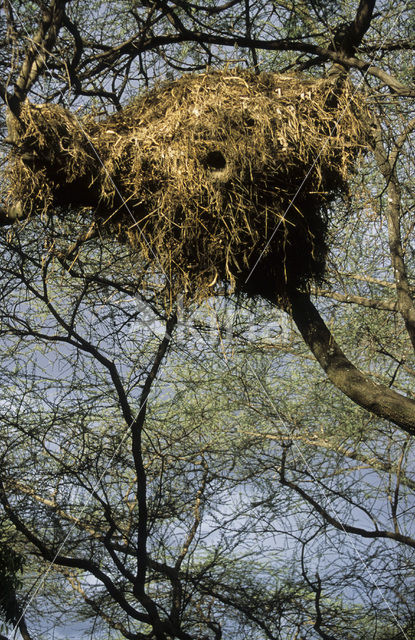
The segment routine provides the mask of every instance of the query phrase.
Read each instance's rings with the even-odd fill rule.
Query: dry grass
[[[347,190],[347,179],[359,150],[366,144],[361,122],[364,104],[347,83],[337,97],[328,80],[311,81],[300,77],[229,70],[186,76],[141,96],[119,113],[101,122],[89,117],[79,120],[57,105],[25,106],[21,116],[24,126],[9,164],[10,196],[34,212],[48,210],[55,206],[92,207],[102,226],[123,241],[128,241],[143,259],[152,263],[151,271],[164,274],[164,293],[169,300],[183,292],[191,299],[201,299],[212,294],[219,283],[227,282],[234,290],[281,300],[290,288],[305,287],[311,281],[319,281],[324,273],[326,252],[327,206],[336,195]]]

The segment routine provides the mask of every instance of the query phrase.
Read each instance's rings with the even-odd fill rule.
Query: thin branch
[[[95,576],[96,579],[103,584],[115,602],[119,604],[124,611],[134,619],[147,623],[151,622],[148,615],[137,611],[125,598],[121,591],[118,589],[109,576],[103,571],[91,560],[84,558],[78,558],[66,556],[56,553],[42,540],[29,529],[19,517],[9,503],[4,487],[3,483],[0,479],[0,500],[10,521],[13,523],[17,530],[21,532],[29,542],[33,544],[39,551],[43,559],[48,562],[66,567],[77,568],[88,572]]]
[[[320,576],[317,571],[316,575],[317,585],[314,589],[315,593],[315,602],[316,616],[316,620],[314,624],[314,628],[323,640],[337,640],[334,636],[327,634],[321,627],[323,622],[320,604],[321,599],[321,595],[322,589]]]
[[[371,144],[377,164],[386,184],[387,198],[388,203],[386,208],[388,227],[388,236],[389,248],[396,286],[396,293],[398,309],[405,323],[406,329],[415,351],[415,307],[412,297],[412,293],[408,278],[407,270],[405,265],[400,226],[401,214],[401,189],[396,172],[396,161],[401,147],[404,143],[407,134],[406,129],[399,138],[393,152],[389,158],[384,146],[381,135],[381,128],[379,124],[372,133]],[[415,121],[410,121],[408,132],[415,126]]]
[[[390,539],[404,544],[415,549],[415,538],[391,531],[377,529],[373,530],[369,530],[342,522],[328,512],[326,508],[322,506],[319,502],[298,485],[287,479],[285,471],[287,447],[283,449],[280,472],[280,481],[283,486],[287,486],[304,499],[307,503],[311,505],[315,510],[325,521],[338,530],[347,533],[370,539]]]
[[[141,438],[144,425],[147,407],[147,402],[150,392],[170,343],[172,333],[177,322],[177,316],[173,313],[166,324],[166,330],[165,335],[158,348],[152,366],[144,384],[140,399],[140,408],[136,417],[130,424],[132,436],[132,451],[137,479],[138,526],[137,535],[138,541],[137,564],[137,573],[134,586],[134,594],[141,599],[146,598],[145,593],[145,582],[147,566],[147,548],[148,527],[147,523],[148,517],[147,510],[146,487],[146,474],[142,454]],[[153,607],[148,601],[147,605]]]
[[[347,56],[341,51],[337,51],[310,43],[287,39],[265,40],[235,35],[223,35],[186,30],[179,33],[143,37],[143,34],[131,36],[128,40],[114,48],[106,48],[100,53],[89,57],[84,60],[84,67],[96,61],[96,67],[88,70],[86,76],[90,78],[117,61],[123,56],[127,55],[133,58],[143,52],[170,45],[191,42],[228,47],[235,47],[273,51],[295,51],[309,54],[317,57],[319,63],[330,60],[347,68],[356,68],[368,75],[375,76],[394,92],[400,95],[411,97],[415,96],[415,88],[408,88],[388,73],[370,63],[359,59],[354,56]]]
[[[396,300],[385,300],[368,298],[352,294],[343,294],[333,291],[316,288],[313,294],[349,304],[354,304],[368,308],[371,308],[379,310],[393,311],[397,311],[397,304]]]

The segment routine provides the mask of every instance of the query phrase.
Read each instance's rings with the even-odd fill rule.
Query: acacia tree
[[[380,81],[372,90],[373,100],[383,101],[385,85],[395,96],[413,97],[414,91],[408,83],[373,64],[375,59],[385,56],[392,49],[401,53],[411,51],[411,44],[406,37],[400,42],[391,44],[390,38],[404,17],[411,25],[411,7],[403,7],[396,18],[384,7],[377,18],[380,24],[386,23],[386,33],[380,33],[380,41],[361,47],[362,41],[372,22],[375,3],[361,1],[352,20],[330,30],[333,35],[324,47],[321,43],[323,36],[310,32],[310,24],[327,26],[337,13],[331,5],[324,12],[318,3],[305,3],[294,11],[284,4],[252,5],[195,6],[182,3],[171,6],[157,3],[139,8],[136,3],[106,4],[107,11],[115,11],[115,28],[104,39],[100,26],[108,23],[109,13],[102,11],[93,15],[94,27],[82,34],[81,19],[90,24],[88,17],[76,3],[55,2],[43,7],[41,24],[32,37],[25,23],[25,4],[16,18],[11,4],[6,4],[7,29],[5,38],[12,50],[8,81],[14,80],[12,92],[3,82],[1,93],[11,113],[18,117],[21,103],[32,92],[41,91],[39,84],[45,72],[54,81],[49,83],[53,95],[43,95],[46,101],[59,97],[72,105],[79,96],[92,96],[120,108],[125,94],[130,95],[140,81],[151,82],[151,74],[160,74],[162,60],[166,74],[172,69],[193,70],[210,65],[216,60],[223,64],[222,48],[243,47],[256,68],[260,69],[260,52],[279,51],[307,54],[308,60],[296,65],[303,69],[334,62],[335,72],[358,69],[368,84],[373,78]],[[379,416],[392,421],[409,433],[414,429],[414,405],[411,399],[384,386],[380,388],[351,363],[328,330],[308,294],[296,292],[290,298],[290,309],[303,338],[331,381],[355,402]],[[414,345],[414,311],[405,261],[400,220],[403,204],[399,175],[399,158],[415,123],[410,117],[410,107],[405,104],[399,108],[403,126],[394,121],[393,141],[391,146],[391,131],[385,132],[385,119],[372,126],[371,144],[376,164],[387,194],[389,249],[396,287],[398,309],[412,343]],[[17,204],[4,212],[5,222],[17,215]],[[284,37],[268,39],[270,29],[284,33]],[[29,45],[21,52],[19,42],[29,34]],[[132,35],[120,43],[120,31],[131,31]],[[300,41],[291,36],[291,29],[304,34]],[[262,29],[261,38],[251,30]],[[290,25],[287,36],[285,29],[286,19]],[[183,64],[177,64],[176,58],[183,58]],[[367,60],[356,56],[358,50]],[[264,54],[264,66],[270,60]],[[294,68],[294,61],[284,67]],[[408,80],[404,65],[404,80]]]
[[[79,222],[74,213],[58,211],[47,220],[32,219],[10,229],[11,222],[26,214],[6,202],[3,208],[2,334],[7,350],[1,369],[6,391],[3,404],[1,499],[8,529],[19,532],[8,544],[24,545],[40,577],[51,562],[56,570],[29,608],[32,618],[49,603],[57,612],[76,593],[78,616],[95,617],[117,638],[186,638],[411,637],[413,583],[408,552],[414,545],[410,499],[412,489],[410,448],[415,422],[415,406],[411,387],[415,320],[411,289],[412,251],[411,133],[413,128],[412,4],[334,3],[239,2],[194,4],[185,2],[111,2],[97,8],[57,0],[50,3],[3,3],[2,99],[16,118],[23,100],[60,102],[72,109],[99,104],[105,110],[121,109],[133,94],[158,80],[231,62],[261,70],[351,74],[355,83],[364,83],[378,123],[371,130],[371,149],[354,176],[349,200],[333,207],[330,257],[325,288],[292,294],[288,308],[296,326],[281,341],[275,321],[286,322],[273,306],[257,304],[254,314],[238,301],[231,350],[208,339],[205,317],[198,321],[204,346],[176,331],[177,312],[166,316],[154,297],[138,308],[130,303],[140,284],[132,275],[135,257],[103,238],[90,238],[78,255]],[[245,340],[244,322],[267,328],[266,339]],[[305,344],[325,373],[320,375]],[[395,595],[386,595],[393,576]],[[139,336],[130,329],[140,319]],[[142,312],[151,308],[151,323]],[[365,572],[357,566],[363,554]]]

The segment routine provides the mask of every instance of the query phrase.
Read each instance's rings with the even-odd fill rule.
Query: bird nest
[[[181,293],[197,300],[213,294],[225,281],[232,290],[275,300],[286,297],[286,293],[322,279],[325,267],[328,205],[336,195],[347,190],[347,178],[365,141],[363,126],[364,102],[347,81],[338,91],[330,80],[308,80],[296,75],[258,74],[228,70],[182,77],[142,95],[118,113],[101,121],[91,116],[80,118],[57,105],[24,105],[14,136],[15,142],[8,171],[11,200],[20,202],[26,214],[62,207],[91,208],[101,227],[131,245],[152,274],[157,273],[169,300]]]

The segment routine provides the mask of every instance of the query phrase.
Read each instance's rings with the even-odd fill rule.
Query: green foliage
[[[15,624],[19,604],[38,589],[25,614],[33,637],[55,636],[139,640],[299,640],[406,640],[414,635],[414,438],[402,428],[362,408],[333,383],[313,355],[289,314],[263,301],[229,296],[225,286],[203,304],[174,309],[176,316],[167,317],[160,299],[162,277],[154,255],[154,280],[143,290],[140,257],[110,235],[97,232],[92,211],[59,210],[48,216],[32,216],[18,225],[1,227],[0,337],[2,344],[0,422],[0,502],[14,514],[15,529],[7,525],[0,537],[0,611],[5,623]],[[117,0],[101,3],[72,0],[45,67],[43,47],[24,57],[40,22],[39,3],[14,2],[14,11],[0,23],[2,82],[11,92],[23,69],[29,70],[27,94],[33,103],[50,102],[104,119],[161,80],[212,68],[297,71],[315,78],[334,70],[328,52],[340,25],[348,25],[364,2],[272,1],[205,3]],[[371,131],[380,137],[386,163],[368,152],[352,170],[349,195],[331,202],[327,268],[324,281],[312,289],[312,299],[333,336],[323,357],[329,357],[335,339],[352,363],[379,389],[378,403],[386,391],[395,391],[404,402],[413,397],[415,360],[410,333],[415,267],[413,245],[414,178],[412,129],[414,85],[413,2],[385,2],[380,3],[350,65],[350,78],[366,95],[381,125]],[[401,293],[407,279],[409,289],[403,305]],[[398,271],[397,255],[404,261],[404,273]],[[24,157],[24,162],[39,162],[42,158]],[[382,174],[390,159],[394,170]],[[155,212],[163,225],[163,208]],[[163,131],[162,117],[154,125]]]
[[[23,574],[25,561],[23,555],[15,551],[8,542],[2,542],[0,549],[0,612],[6,623],[15,623],[19,613],[19,609],[16,596],[17,592],[22,585],[22,581],[18,574]]]

